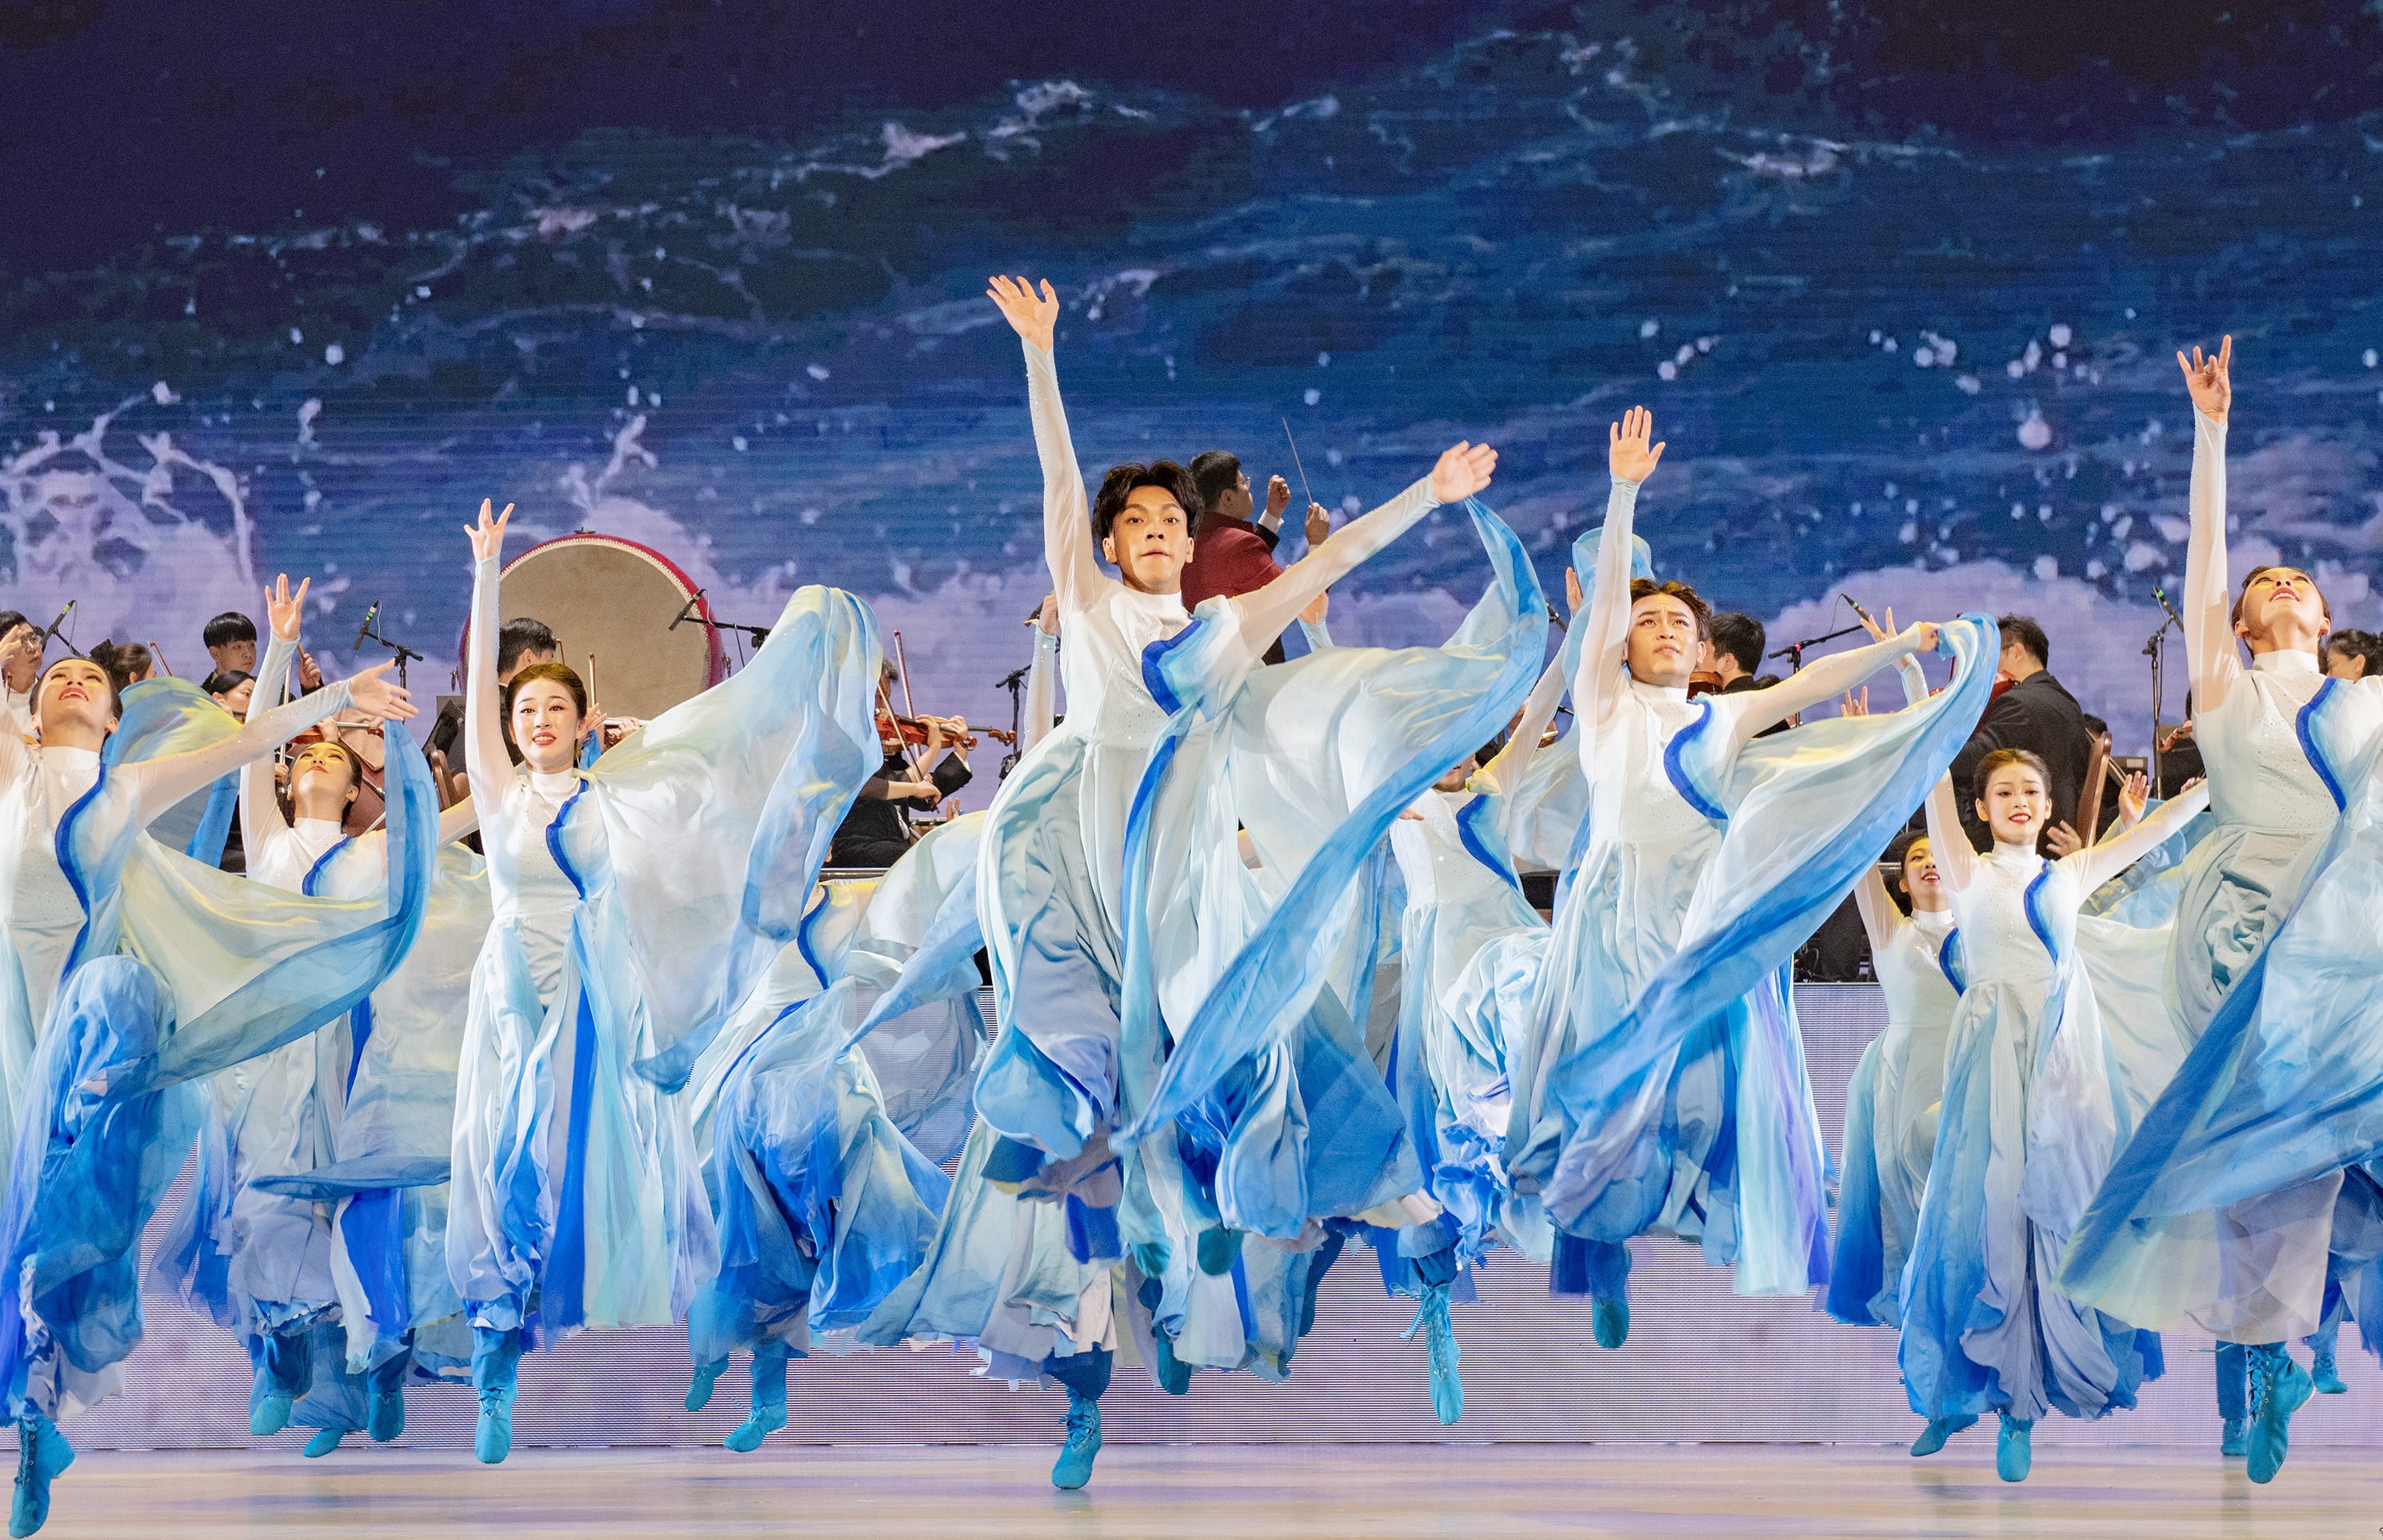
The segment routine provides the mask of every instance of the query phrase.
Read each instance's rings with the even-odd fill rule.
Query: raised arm
[[[473,800],[482,807],[500,807],[513,771],[506,749],[496,683],[499,621],[500,567],[503,539],[512,505],[491,520],[491,501],[484,499],[476,526],[466,525],[475,558],[474,589],[464,683],[466,771]]]
[[[1937,646],[1937,626],[1920,622],[1897,635],[1864,647],[1825,657],[1766,689],[1710,696],[1717,709],[1729,712],[1732,730],[1741,746],[1767,728],[1859,684],[1879,670]]]
[[[1504,746],[1479,772],[1499,794],[1508,794],[1520,786],[1562,697],[1565,684],[1561,657],[1550,660],[1526,699]]]
[[[394,664],[382,664],[348,681],[333,684],[252,720],[237,734],[206,747],[118,768],[113,774],[131,776],[138,789],[138,805],[144,823],[210,782],[265,755],[297,733],[352,705],[387,720],[405,720],[414,714],[402,690],[380,677]]]
[[[1910,922],[1895,903],[1873,860],[1855,885],[1853,895],[1873,956],[1881,955]]]
[[[1055,597],[1047,595],[1033,628],[1034,650],[1029,671],[1019,742],[1015,745],[1021,756],[1051,731],[1056,716],[1056,683],[1059,622]]]
[[[468,796],[442,811],[440,815],[438,839],[441,845],[458,841],[475,832],[479,823],[478,806],[475,800]]]
[[[1950,775],[1940,777],[1924,806],[1931,847],[1941,881],[1949,892],[1965,891],[1973,878],[1978,856],[1960,820],[1953,779]]]
[[[1591,751],[1595,732],[1619,702],[1624,681],[1631,609],[1635,506],[1640,486],[1659,462],[1664,444],[1651,444],[1651,413],[1633,406],[1620,424],[1610,426],[1609,464],[1612,484],[1583,618],[1574,623],[1586,626],[1572,690],[1584,756]]]
[[[1021,339],[1028,375],[1030,409],[1044,484],[1044,528],[1046,559],[1062,609],[1080,611],[1090,607],[1107,580],[1097,561],[1092,535],[1089,501],[1061,402],[1053,354],[1058,301],[1047,279],[1037,295],[1026,279],[996,277],[990,280],[989,295]]]
[[[2089,893],[2114,876],[2118,876],[2179,831],[2209,805],[2206,782],[2198,782],[2122,832],[2061,858],[2062,864],[2077,870],[2082,891]]]
[[[1311,653],[1331,650],[1335,646],[1328,630],[1327,620],[1329,595],[1328,590],[1315,598],[1307,608],[1301,610],[1298,618],[1301,630]]]
[[[1254,656],[1262,654],[1303,609],[1342,577],[1394,540],[1436,507],[1472,496],[1488,486],[1498,458],[1493,449],[1460,442],[1443,453],[1429,476],[1414,484],[1389,502],[1345,525],[1262,588],[1229,600],[1241,615],[1241,634]]]
[[[2180,351],[2178,356],[2194,408],[2194,442],[2189,504],[2190,517],[2182,622],[2196,715],[2216,708],[2241,671],[2238,641],[2233,632],[2227,548],[2226,429],[2230,402],[2230,335],[2215,356],[2204,357],[2196,346],[2190,360]]]
[[[290,823],[281,811],[269,760],[247,764],[241,769],[240,818],[244,840],[259,843],[266,832],[289,830]],[[285,676],[296,652],[295,640],[285,640],[276,625],[249,705],[248,722],[259,721],[267,712],[265,680]]]

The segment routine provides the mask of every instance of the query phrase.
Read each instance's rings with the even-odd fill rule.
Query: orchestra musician
[[[890,687],[898,676],[889,659],[881,676],[879,729],[885,758],[877,774],[863,785],[833,839],[828,864],[834,867],[881,868],[893,866],[919,836],[910,820],[917,812],[930,811],[973,779],[966,758],[975,741],[962,721],[932,717],[896,718],[890,709]]]

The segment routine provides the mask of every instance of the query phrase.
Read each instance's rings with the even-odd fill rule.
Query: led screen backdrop
[[[74,637],[154,640],[188,673],[202,622],[280,570],[316,575],[311,637],[341,670],[367,605],[445,681],[468,597],[463,521],[484,495],[520,505],[515,545],[584,527],[649,544],[693,574],[723,619],[764,623],[801,583],[850,587],[903,634],[925,709],[1006,723],[997,680],[1028,657],[1020,622],[1042,595],[1040,492],[1016,343],[980,295],[991,270],[1049,276],[1066,295],[1058,365],[1085,465],[1226,447],[1296,484],[1285,418],[1316,499],[1343,511],[1389,497],[1460,437],[1501,449],[1492,503],[1524,533],[1553,593],[1571,538],[1602,516],[1605,424],[1643,401],[1672,448],[1641,508],[1659,568],[1771,622],[1773,646],[1845,623],[1838,593],[1911,617],[2019,608],[2045,622],[2056,671],[2136,749],[2146,737],[2155,586],[2179,584],[2191,421],[2171,351],[2236,333],[2235,558],[2311,564],[2343,624],[2374,625],[2383,345],[2383,119],[2372,115],[2383,23],[2373,5],[2283,5],[2250,21],[2199,9],[1862,6],[1213,6],[1142,28],[1019,7],[681,7],[592,1],[537,10],[447,3],[339,23],[260,3],[230,17],[260,35],[192,40],[138,6],[0,7],[16,116],[0,356],[6,603],[44,619],[75,598]],[[1340,640],[1404,643],[1444,637],[1487,574],[1463,522],[1442,514],[1372,563],[1334,598]]]

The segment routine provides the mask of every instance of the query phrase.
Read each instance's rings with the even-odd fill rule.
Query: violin
[[[916,718],[882,711],[877,715],[877,728],[882,742],[923,745],[929,741],[932,729],[925,722]],[[963,724],[967,731],[957,737],[945,736],[946,746],[972,749],[977,746],[981,735],[1014,746],[1015,735],[1007,730],[973,724]]]
[[[1687,689],[1690,699],[1701,695],[1721,692],[1722,680],[1719,671],[1700,668],[1693,671]]]

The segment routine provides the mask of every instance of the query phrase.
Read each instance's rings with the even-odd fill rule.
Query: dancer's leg
[[[412,1331],[407,1332],[399,1351],[367,1371],[368,1406],[367,1435],[374,1442],[389,1442],[401,1435],[404,1430],[406,1411],[403,1388],[414,1361]]]
[[[724,1438],[725,1448],[737,1452],[750,1452],[759,1448],[769,1433],[784,1428],[787,1420],[786,1372],[793,1351],[784,1341],[762,1341],[754,1350],[751,1367],[751,1409],[747,1420]]]
[[[2241,1456],[2248,1453],[2249,1429],[2246,1396],[2248,1349],[2239,1343],[2219,1343],[2215,1354],[2216,1403],[2222,1422],[2221,1455]]]
[[[475,1456],[482,1463],[500,1463],[510,1452],[512,1435],[512,1411],[516,1390],[517,1367],[522,1349],[522,1333],[519,1327],[503,1330],[474,1324],[473,1382],[478,1394],[479,1409],[475,1437]]]
[[[1043,1372],[1064,1386],[1069,1397],[1067,1437],[1050,1475],[1054,1486],[1065,1490],[1079,1489],[1087,1484],[1103,1441],[1098,1400],[1109,1386],[1115,1355],[1108,1349],[1099,1348],[1045,1360]]]
[[[256,1339],[252,1354],[255,1371],[252,1393],[250,1427],[253,1436],[269,1436],[282,1431],[289,1423],[295,1402],[313,1386],[312,1344],[303,1326],[265,1333]]]
[[[1550,1271],[1550,1293],[1560,1297],[1587,1296],[1592,1300],[1592,1333],[1599,1347],[1616,1350],[1626,1341],[1630,1320],[1627,1281],[1633,1260],[1625,1243],[1590,1240],[1559,1233]]]
[[[2288,1458],[2289,1427],[2291,1417],[2309,1398],[2314,1388],[2310,1375],[2291,1359],[2282,1342],[2249,1347],[2249,1383],[2252,1423],[2247,1473],[2253,1483],[2271,1482]]]

